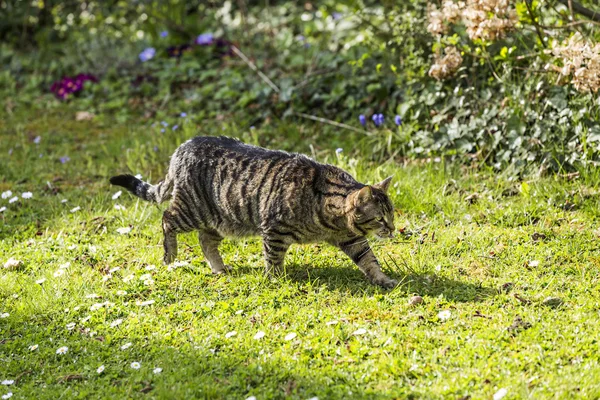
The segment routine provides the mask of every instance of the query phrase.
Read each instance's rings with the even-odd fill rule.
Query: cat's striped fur
[[[202,250],[214,273],[221,273],[227,270],[218,251],[219,244],[224,237],[258,235],[262,237],[267,273],[278,271],[282,267],[286,251],[291,244],[324,241],[337,246],[349,256],[373,283],[390,289],[397,283],[383,273],[365,237],[372,232],[382,236],[393,236],[393,206],[386,193],[391,177],[373,186],[362,185],[340,168],[319,163],[303,155],[271,150],[245,144],[237,140],[225,137],[196,137],[182,144],[173,154],[165,180],[153,186],[130,175],[121,175],[111,178],[110,183],[124,187],[142,199],[159,203],[171,198],[170,205],[163,215],[164,260],[167,264],[173,262],[177,254],[177,233],[198,230]]]

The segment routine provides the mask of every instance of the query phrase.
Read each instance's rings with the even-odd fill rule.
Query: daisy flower
[[[127,291],[123,290],[119,290],[115,293],[119,296],[123,296],[127,295]]]
[[[368,332],[367,331],[367,330],[363,328],[361,328],[357,329],[357,330],[353,332],[353,335],[362,335]]]
[[[110,324],[110,327],[114,327],[113,328],[121,324],[123,321],[122,319],[118,319],[114,321]]]
[[[121,350],[125,350],[132,346],[132,344],[133,343],[130,342],[126,343],[120,347]]]
[[[46,280],[46,278],[43,278],[36,280],[36,284],[40,284],[39,285],[43,284]]]
[[[76,324],[77,323],[72,322],[70,324],[69,322],[66,326],[67,329],[69,330],[73,330],[75,328]]]
[[[259,331],[254,335],[254,339],[256,340],[260,340],[261,339],[266,335],[264,331]]]
[[[6,393],[7,394],[1,396],[2,399],[5,400],[10,398],[14,395],[13,394],[12,392],[10,392]]]
[[[3,380],[1,383],[1,384],[6,386],[14,384],[14,380]]]
[[[297,334],[294,332],[287,334],[284,338],[284,340],[288,341],[292,340],[297,337]]]
[[[10,314],[6,312],[1,314],[0,313],[0,318],[7,318],[11,315]]]
[[[4,206],[2,207],[0,207],[0,213],[5,211],[6,209],[6,207]]]
[[[2,199],[6,199],[11,197],[13,193],[11,192],[13,191],[8,190],[4,192],[3,191],[1,195]]]
[[[131,227],[122,227],[115,230],[120,234],[127,234],[131,231]]]
[[[236,331],[232,331],[230,332],[229,332],[225,334],[225,338],[230,338],[238,334],[237,333]]]
[[[64,347],[61,347],[56,350],[56,354],[62,355],[67,353],[68,351],[68,347],[66,346],[62,346]]]
[[[153,372],[154,374],[158,374],[161,373],[163,369],[159,367],[158,367],[154,369]]]
[[[100,374],[105,370],[105,367],[106,366],[102,365],[98,367],[96,371],[99,375]]]
[[[9,269],[15,269],[21,265],[22,263],[21,261],[14,258],[10,258],[5,262],[4,267],[4,268]]]
[[[18,201],[18,197],[14,196],[16,197],[11,197],[13,198],[9,199],[9,203],[11,204],[17,201]]]
[[[39,345],[36,344],[34,345],[29,346],[29,350],[32,351],[34,351],[38,349]]]
[[[22,193],[21,197],[24,199],[31,199],[33,196],[32,192],[25,192],[23,193]]]
[[[70,210],[71,213],[74,213],[79,211],[80,209],[81,211],[81,207],[79,206],[76,207]]]
[[[146,301],[138,301],[137,300],[136,305],[140,306],[144,306],[151,305],[155,303],[155,300],[148,300]]]
[[[64,275],[65,271],[62,269],[58,269],[60,270],[55,271],[53,275],[55,277],[59,277],[63,275]]]
[[[451,316],[451,311],[449,310],[443,310],[438,313],[438,318],[443,321],[449,319]]]
[[[139,368],[140,370],[141,364],[138,362],[133,362],[130,364],[131,368],[138,370]]]

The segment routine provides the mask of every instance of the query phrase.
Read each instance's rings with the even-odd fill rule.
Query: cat
[[[271,150],[246,144],[236,139],[225,137],[205,137],[199,136],[185,142],[173,153],[166,178],[155,186],[127,174],[110,178],[110,184],[122,186],[143,200],[160,203],[170,198],[170,204],[163,214],[162,223],[164,238],[164,263],[171,264],[177,256],[177,233],[199,231],[200,246],[214,274],[227,272],[230,268],[223,263],[218,247],[224,237],[262,236],[267,274],[280,272],[286,252],[292,243],[327,242],[339,248],[348,255],[372,283],[390,289],[398,283],[384,274],[366,238],[372,232],[381,237],[392,237],[394,230],[394,207],[387,194],[391,177],[371,186],[359,183],[345,171],[335,166],[319,163],[304,155]]]

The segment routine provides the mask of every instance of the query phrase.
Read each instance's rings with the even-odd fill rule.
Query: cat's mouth
[[[394,233],[392,231],[386,230],[380,230],[375,233],[375,236],[380,239],[392,238],[394,237]]]

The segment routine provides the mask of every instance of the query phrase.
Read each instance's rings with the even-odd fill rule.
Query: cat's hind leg
[[[265,271],[267,275],[282,273],[285,255],[290,245],[291,244],[287,242],[280,237],[269,235],[265,235],[263,238],[263,245],[265,261]]]
[[[165,264],[170,264],[174,261],[177,256],[177,235],[176,237],[178,231],[176,222],[171,212],[167,210],[163,214],[162,224],[164,237],[163,242],[164,252],[164,256],[163,260]]]
[[[202,230],[198,233],[200,245],[204,254],[205,258],[208,262],[211,268],[213,274],[222,274],[228,272],[231,268],[223,263],[222,258],[219,252],[218,247],[223,238],[218,232],[210,230]]]

